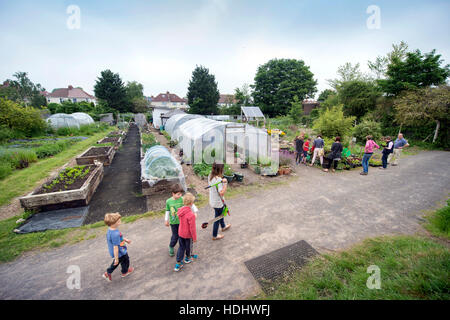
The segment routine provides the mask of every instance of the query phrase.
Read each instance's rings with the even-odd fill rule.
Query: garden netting
[[[142,180],[148,181],[150,186],[152,186],[162,180],[173,180],[177,179],[184,190],[186,190],[186,186],[184,174],[181,166],[172,155],[167,148],[158,145],[147,150],[144,157],[141,162],[141,174]]]

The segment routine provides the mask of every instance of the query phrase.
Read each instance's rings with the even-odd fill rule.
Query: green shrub
[[[317,120],[314,121],[313,127],[317,132],[321,133],[324,137],[333,138],[337,136],[343,138],[351,134],[355,117],[345,117],[344,114],[342,105],[338,105],[333,107],[329,109],[322,110]]]
[[[212,169],[212,165],[209,165],[205,163],[200,163],[202,164],[194,164],[193,169],[194,173],[199,176],[202,177],[206,177],[210,174]]]
[[[74,139],[72,140],[65,140],[59,141],[52,143],[47,143],[39,147],[35,148],[34,149],[34,150],[36,154],[39,159],[49,157],[57,154],[63,151],[69,147],[71,145],[81,140],[77,139]]]
[[[24,107],[12,101],[0,98],[0,126],[6,127],[14,131],[20,132],[29,137],[35,136],[44,133],[47,126],[46,122],[41,118],[41,114],[39,110],[32,107]]]
[[[0,149],[0,160],[1,170],[0,168],[1,174],[0,172],[1,179],[5,178],[7,175],[11,174],[14,169],[20,169],[28,167],[30,163],[37,162],[37,157],[36,153],[32,150],[24,149]]]
[[[371,135],[373,136],[375,140],[379,139],[382,135],[381,124],[377,122],[368,120],[364,120],[354,128],[353,135],[357,138],[357,142],[365,143],[366,139],[366,136]]]

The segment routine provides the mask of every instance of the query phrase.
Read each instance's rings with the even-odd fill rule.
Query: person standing
[[[315,162],[316,156],[319,156],[321,166],[323,166],[324,144],[324,140],[323,140],[321,135],[319,134],[316,139],[315,139],[313,144],[314,150],[313,157],[310,166],[313,166]]]
[[[404,139],[403,134],[401,133],[399,133],[398,138],[395,140],[394,145],[394,151],[391,157],[391,159],[388,159],[388,162],[391,163],[392,166],[396,166],[398,165],[398,161],[402,153],[403,149],[409,146],[408,141]]]
[[[338,163],[341,159],[341,155],[343,150],[343,147],[340,141],[341,139],[342,138],[336,136],[335,141],[332,145],[331,149],[331,153],[328,157],[329,161],[328,162],[328,166],[323,170],[327,173],[331,166],[333,162],[334,164],[332,171],[333,172],[335,172]]]
[[[394,147],[394,143],[390,137],[388,136],[385,141],[386,141],[386,145],[383,150],[382,153],[383,153],[382,160],[382,167],[379,167],[379,169],[386,169],[387,167],[388,161],[388,157],[393,153]]]
[[[210,175],[208,177],[208,186],[214,186],[209,189],[209,202],[210,206],[214,209],[215,217],[219,217],[222,213],[224,209],[224,205],[223,201],[227,188],[227,179],[223,178],[224,164],[218,164],[214,161]],[[223,218],[213,223],[213,240],[218,240],[223,238],[223,235],[218,235],[219,225],[222,227],[222,232],[227,230],[231,227],[231,223],[226,225]],[[217,184],[217,186],[213,185]]]
[[[368,173],[369,161],[373,154],[373,149],[375,148],[379,149],[380,147],[373,141],[373,137],[370,135],[366,137],[367,142],[366,143],[364,151],[365,152],[362,160],[363,172],[359,173],[362,175],[368,175]]]
[[[303,150],[304,139],[304,135],[302,133],[299,137],[298,135],[294,141],[295,145],[296,163],[298,165],[302,162]]]

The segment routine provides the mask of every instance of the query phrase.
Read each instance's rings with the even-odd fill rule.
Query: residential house
[[[306,99],[302,101],[303,110],[303,114],[305,115],[309,115],[313,109],[317,108],[321,105],[320,104],[318,101],[311,99]]]
[[[65,101],[78,102],[92,102],[97,105],[97,99],[93,96],[87,93],[81,88],[75,88],[70,85],[66,88],[59,88],[55,89],[50,93],[46,97],[48,103],[61,103]]]
[[[225,107],[229,107],[237,103],[237,100],[236,100],[234,95],[230,94],[220,94],[220,97],[218,103],[219,108]]]
[[[153,109],[152,117],[153,119],[153,126],[158,129],[159,129],[162,124],[161,115],[169,112],[175,110],[186,111],[189,107],[187,101],[187,99],[181,98],[177,95],[168,91],[165,93],[161,93],[155,97],[151,96],[150,108]]]

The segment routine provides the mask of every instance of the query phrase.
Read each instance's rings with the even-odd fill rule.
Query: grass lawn
[[[432,300],[450,300],[450,251],[449,247],[450,211],[450,199],[448,205],[426,216],[429,222],[425,226],[433,235],[442,239],[442,244],[428,237],[418,236],[398,236],[370,238],[348,250],[334,254],[326,254],[315,257],[300,270],[288,275],[274,285],[274,291],[269,294],[261,293],[256,299],[290,300],[317,299],[342,300],[364,300],[368,299],[399,300],[421,299]],[[369,289],[366,284],[372,273],[367,273],[367,268],[373,264],[380,268],[381,289]]]
[[[68,162],[72,158],[84,151],[90,146],[95,144],[101,138],[105,136],[109,129],[102,132],[97,133],[85,140],[77,143],[72,146],[71,147],[52,157],[44,159],[32,164],[27,168],[19,170],[15,170],[11,175],[0,181],[0,206],[7,204],[14,198],[22,195],[36,187],[37,183],[48,176],[52,170],[61,166]]]
[[[262,294],[256,298],[260,299],[293,300],[314,299],[347,300],[384,299],[382,300],[437,299],[450,300],[450,252],[448,248],[427,238],[415,236],[397,236],[368,239],[349,250],[336,254],[319,256],[311,261],[300,271],[293,274],[289,279],[276,286],[274,292],[268,295]],[[381,289],[369,289],[366,284],[371,273],[367,273],[367,268],[373,264],[380,268]]]

